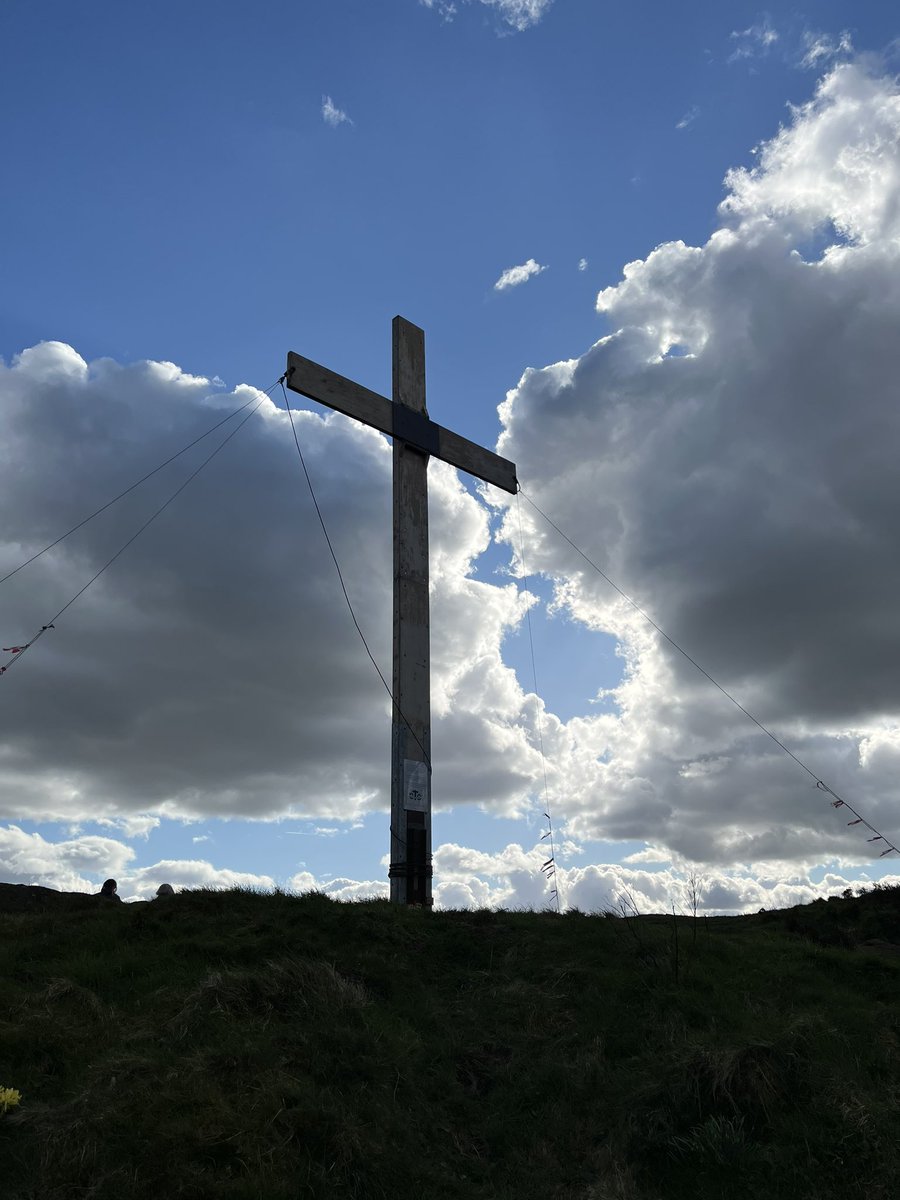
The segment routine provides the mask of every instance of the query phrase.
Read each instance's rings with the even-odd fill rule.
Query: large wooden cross
[[[393,438],[393,679],[390,859],[390,900],[396,904],[432,905],[430,652],[427,466],[429,456],[437,457],[513,494],[518,490],[514,464],[431,421],[426,412],[424,331],[397,315],[392,324],[393,360],[392,401],[292,352],[288,354],[286,383],[292,390],[376,428]]]

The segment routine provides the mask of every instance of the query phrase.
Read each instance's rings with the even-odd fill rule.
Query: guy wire
[[[887,848],[880,856],[884,857],[889,851],[900,852],[899,848],[863,817],[854,807],[831,788],[797,755],[708,672],[668,634],[575,543],[520,487],[518,492],[553,529],[641,616],[675,649],[784,752],[812,778],[817,789],[833,797],[832,806],[836,808],[845,807],[857,818],[848,824],[862,824],[874,834],[868,841],[884,841]]]
[[[49,630],[55,628],[55,622],[86,591],[163,512],[250,419],[263,403],[263,399],[258,399],[252,409],[238,424],[192,472],[182,483],[152,514],[103,565],[67,602],[48,622],[41,626],[37,633],[27,642],[13,651],[13,656],[7,663],[0,667],[0,676],[4,675]],[[269,390],[274,390],[277,382]]]
[[[219,428],[254,402],[255,396],[237,408],[161,463],[69,529],[59,537],[0,578],[1,585],[24,568],[83,527],[97,516],[116,503]],[[277,380],[264,392],[268,396],[277,386]]]
[[[296,448],[317,516],[336,570],[342,592],[354,625],[367,655],[392,702],[393,710],[409,731],[422,752],[430,773],[432,769],[430,757],[409,721],[402,712],[370,648],[357,618],[347,590],[341,568],[324,520],[311,480],[300,444],[286,390],[283,376],[279,382],[283,391],[286,409],[290,422]]]
[[[543,863],[541,870],[545,873],[548,880],[556,880],[550,892],[551,897],[555,896],[557,913],[561,912],[561,901],[559,887],[559,875],[556,868],[554,837],[547,776],[546,759],[544,749],[540,703],[536,706],[539,746],[541,755],[544,787],[544,815],[548,822],[548,832],[550,847],[550,858]],[[530,650],[534,691],[536,698],[539,698],[530,607],[526,607],[526,616]],[[527,593],[528,587],[528,579],[523,528],[521,514],[521,505],[517,495],[517,509],[520,538],[520,550],[524,585]]]

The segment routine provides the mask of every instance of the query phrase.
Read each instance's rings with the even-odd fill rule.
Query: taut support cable
[[[182,483],[151,515],[104,564],[67,602],[63,607],[26,642],[19,645],[5,649],[13,655],[6,663],[0,666],[0,676],[5,675],[16,662],[20,661],[26,652],[48,631],[55,628],[55,623],[84,593],[162,513],[193,480],[204,468],[225,446],[256,412],[263,403],[263,399],[256,399],[256,403],[252,409],[239,423],[189,475]],[[277,381],[264,394],[264,399],[277,385]],[[219,426],[236,414],[232,413],[225,421],[219,422]],[[239,411],[245,409],[249,405],[243,405]],[[172,458],[179,457],[183,450]],[[90,517],[80,524],[86,524]],[[197,438],[191,445],[202,439]],[[112,500],[104,508],[116,501]],[[130,490],[139,485],[135,484]],[[59,538],[56,544],[63,539]]]
[[[245,409],[254,402],[255,396],[230,413],[132,484],[77,523],[60,536],[24,561],[0,578],[0,586],[44,554],[58,545],[71,535],[76,532],[178,458]],[[277,380],[264,394],[269,395],[277,385]]]
[[[550,897],[555,900],[557,914],[561,911],[561,900],[559,888],[559,879],[555,857],[554,833],[547,776],[546,756],[544,749],[541,712],[539,705],[536,711],[537,715],[538,737],[542,763],[544,789],[543,793],[544,809],[543,815],[548,823],[547,830],[542,834],[541,841],[548,840],[551,856],[541,865],[541,871],[550,885]],[[530,606],[526,610],[526,616],[530,650],[533,683],[535,695],[539,697]],[[524,587],[528,590],[528,579],[523,528],[521,516],[521,505],[517,495],[517,508],[520,538],[520,549]]]
[[[892,852],[900,853],[900,849],[858,813],[858,811],[823,781],[815,771],[811,768],[752,713],[745,707],[668,634],[575,543],[520,487],[519,493],[531,506],[578,554],[595,571],[680,654],[786,754],[811,777],[817,789],[833,797],[832,806],[836,809],[844,806],[855,818],[848,825],[863,824],[874,836],[867,840],[871,842],[884,842],[886,848],[880,853],[881,858]]]

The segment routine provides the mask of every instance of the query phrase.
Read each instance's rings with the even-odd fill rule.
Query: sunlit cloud
[[[553,5],[553,0],[477,0],[481,5],[493,10],[507,29],[517,32],[522,32],[538,24]],[[420,0],[421,5],[436,12],[445,22],[449,22],[457,15],[459,6],[454,0]],[[461,3],[472,3],[474,0],[460,0]]]
[[[773,27],[767,14],[758,22],[740,31],[736,30],[731,32],[730,37],[735,46],[734,51],[726,58],[729,63],[765,56],[779,40],[779,34]]]
[[[524,264],[508,268],[503,271],[493,286],[495,291],[500,291],[519,286],[548,268],[539,264],[532,257]]]
[[[800,65],[805,68],[816,69],[840,57],[846,57],[853,54],[853,47],[851,38],[849,33],[845,31],[836,37],[825,34],[806,31],[802,36],[802,56]]]
[[[331,97],[323,94],[321,111],[324,122],[332,127],[336,127],[344,123],[353,124],[352,120],[346,112],[334,105]]]

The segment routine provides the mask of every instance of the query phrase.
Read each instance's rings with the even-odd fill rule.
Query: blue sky
[[[712,247],[730,169],[752,167],[783,125],[816,149],[811,174],[830,169],[827,122],[855,103],[875,121],[884,106],[848,85],[800,117],[829,73],[848,66],[891,93],[897,18],[889,4],[809,3],[786,12],[722,3],[609,5],[586,0],[488,0],[233,4],[9,3],[0,15],[4,187],[0,196],[0,355],[9,368],[8,428],[25,439],[15,406],[54,387],[83,388],[79,420],[60,419],[58,458],[32,433],[12,461],[32,482],[3,496],[6,565],[63,529],[82,503],[105,498],[176,448],[187,418],[168,407],[179,388],[195,408],[227,402],[237,385],[269,386],[292,349],[389,395],[391,317],[398,312],[426,329],[429,415],[470,438],[517,458],[521,483],[594,555],[609,554],[622,582],[753,706],[811,750],[835,749],[834,774],[879,820],[891,820],[890,796],[834,748],[849,733],[863,772],[892,737],[900,704],[887,694],[837,713],[806,702],[823,685],[801,654],[791,678],[774,666],[765,679],[729,645],[753,644],[790,619],[786,609],[754,622],[779,588],[768,588],[745,629],[723,621],[713,602],[723,576],[707,575],[691,549],[671,563],[640,540],[653,496],[672,519],[686,493],[662,491],[662,477],[699,479],[709,464],[662,438],[659,461],[606,495],[591,464],[627,467],[610,424],[602,455],[586,449],[607,418],[595,407],[623,378],[612,352],[590,349],[617,329],[682,329],[667,352],[701,355],[677,309],[696,281],[676,252],[620,288],[626,263],[646,263],[658,246]],[[98,623],[84,710],[123,714],[121,733],[63,734],[0,782],[0,817],[15,829],[0,876],[82,887],[116,864],[137,896],[165,871],[180,882],[229,882],[229,872],[287,883],[384,880],[383,762],[361,762],[388,738],[377,690],[366,689],[364,653],[341,630],[333,712],[366,714],[359,763],[346,764],[347,820],[322,780],[342,774],[342,760],[324,758],[296,786],[259,784],[262,775],[289,779],[292,766],[237,765],[267,797],[244,806],[211,780],[196,803],[184,778],[152,776],[117,807],[113,779],[91,773],[115,758],[125,779],[129,752],[164,758],[154,707],[128,707],[142,668],[107,679]],[[782,860],[777,812],[798,820],[791,777],[764,782],[741,771],[716,798],[672,800],[669,785],[635,766],[643,709],[672,663],[623,617],[562,549],[528,524],[535,658],[550,747],[567,745],[551,798],[570,866],[595,870],[570,880],[591,904],[613,894],[624,869],[655,875],[689,861],[741,876],[733,907],[755,906],[752,881],[780,879],[784,898],[810,896],[834,864],[851,879],[884,873],[835,834],[807,853],[804,825]],[[454,780],[435,819],[435,840],[461,849],[444,860],[447,902],[534,902],[527,875],[543,809],[539,779],[464,802],[468,754],[524,780],[535,715],[500,671],[500,656],[526,695],[533,687],[527,626],[503,591],[514,577],[507,540],[485,547],[487,525],[500,536],[504,510],[485,510],[473,485],[448,482],[437,493],[436,544],[486,589],[479,600],[497,617],[478,649],[494,672],[469,713],[452,645],[439,660],[440,707]],[[342,491],[385,477],[373,442],[311,418],[307,428],[353,586],[383,654],[389,653],[361,518]],[[807,188],[774,154],[740,220],[758,203],[810,261],[834,241],[872,245],[876,234],[839,199],[797,231],[778,187]],[[54,643],[71,688],[59,690],[49,666],[30,675],[27,711],[66,723],[86,685],[78,649]],[[283,498],[265,496],[267,444],[260,434],[251,501],[286,572],[295,543],[277,524]],[[697,748],[654,747],[679,780],[735,757],[732,727]],[[678,714],[652,717],[699,730],[725,719],[677,675]],[[296,571],[317,571],[315,592],[338,614],[340,596],[311,526]],[[6,616],[12,637],[58,574],[18,580]],[[751,796],[758,859],[723,816],[726,796]],[[147,543],[162,574],[191,566],[190,534],[208,539],[200,515],[169,566],[166,533]],[[151,584],[123,575],[114,599],[121,637]],[[228,529],[240,530],[243,448],[236,438],[216,488],[235,478]],[[203,672],[203,634],[194,620],[179,647],[178,670]],[[747,535],[773,577],[792,560],[791,545]],[[693,455],[716,427],[712,383],[695,400],[705,414],[688,443]],[[90,387],[72,358],[16,358],[42,342],[63,343],[90,366]],[[323,747],[335,722],[307,696],[303,724]],[[327,664],[301,645],[292,685],[327,674]],[[472,623],[448,574],[446,629]],[[628,663],[645,687],[597,703],[598,690],[620,687]],[[750,267],[729,274],[726,294],[763,288]],[[729,489],[691,512],[696,546],[707,543],[698,513],[728,504]],[[269,590],[256,610],[235,598],[235,611],[281,622]],[[197,384],[147,374],[142,361],[173,363]],[[518,285],[497,289],[503,272],[532,261],[540,268]],[[195,581],[213,622],[219,575]],[[247,689],[248,705],[283,687],[260,674]],[[886,140],[869,164],[880,188],[897,186],[876,169],[894,153]],[[277,587],[235,537],[235,562]],[[619,718],[632,722],[628,752],[610,750]],[[825,623],[814,631],[820,648],[845,635]],[[209,494],[209,519],[228,510],[224,492]],[[48,507],[38,518],[26,505],[33,484]],[[597,763],[618,762],[615,784],[596,776]],[[202,723],[199,691],[180,718]],[[640,821],[633,789],[656,798]],[[506,746],[520,708],[524,743]],[[652,274],[658,324],[641,287]],[[561,362],[575,370],[574,382],[544,369]],[[796,519],[792,536],[807,547],[814,538]],[[313,613],[299,591],[291,613]],[[637,404],[637,374],[622,392]],[[734,575],[726,545],[717,561]],[[865,336],[851,345],[868,362]],[[36,666],[27,659],[5,685]]]
[[[787,103],[807,99],[815,76],[797,68],[803,29],[838,33],[850,23],[861,46],[880,50],[896,33],[889,5],[811,4],[783,25],[779,44],[734,62],[735,32],[766,23],[766,14],[750,4],[614,5],[557,1],[534,27],[508,36],[494,10],[469,3],[448,23],[414,0],[266,4],[251,17],[242,4],[162,4],[144,12],[117,4],[6,4],[2,21],[11,53],[0,85],[6,129],[5,265],[4,348],[8,353],[51,335],[79,346],[83,354],[169,359],[190,372],[266,386],[279,372],[286,347],[296,346],[383,391],[389,384],[389,317],[400,311],[427,329],[432,401],[449,418],[464,413],[476,438],[496,437],[496,400],[525,367],[579,354],[602,328],[592,304],[597,288],[617,281],[623,264],[674,237],[695,244],[709,235],[725,174],[784,121]],[[532,257],[550,269],[528,286],[497,296],[491,287],[503,269]],[[323,94],[353,120],[334,129],[321,119]],[[675,125],[697,109],[687,129]]]

